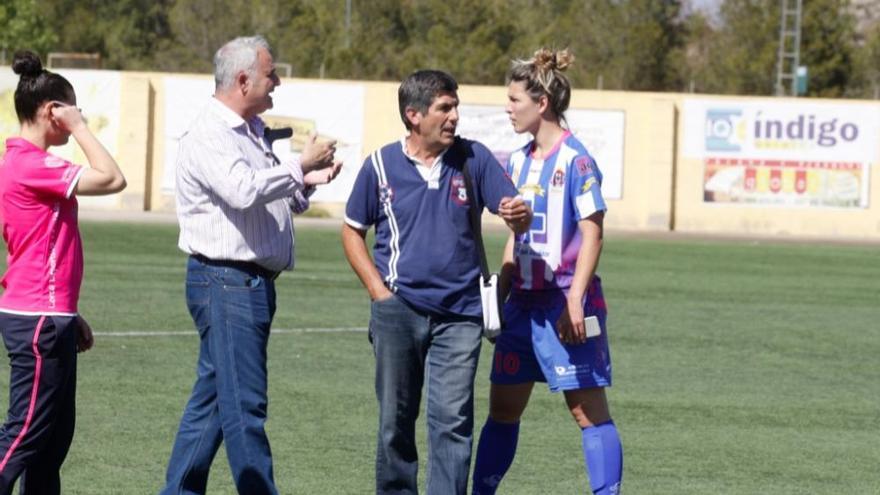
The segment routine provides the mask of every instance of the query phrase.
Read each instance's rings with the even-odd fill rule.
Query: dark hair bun
[[[30,51],[20,51],[15,53],[12,64],[12,68],[14,72],[22,77],[30,77],[32,78],[38,76],[42,73],[43,69],[39,56]]]

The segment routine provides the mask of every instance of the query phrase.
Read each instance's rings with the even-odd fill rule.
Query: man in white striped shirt
[[[216,93],[181,140],[177,166],[176,201],[180,227],[179,248],[190,255],[187,268],[186,301],[201,340],[196,383],[181,420],[168,467],[163,494],[205,493],[210,465],[222,441],[226,440],[226,450],[237,491],[249,494],[276,494],[269,443],[263,427],[267,414],[267,381],[266,352],[270,327],[275,310],[275,279],[280,272],[293,267],[293,231],[291,212],[303,212],[308,206],[308,197],[317,185],[328,183],[337,175],[342,164],[334,162],[335,142],[318,143],[312,135],[299,159],[281,161],[271,152],[271,143],[264,137],[265,127],[258,115],[272,107],[272,91],[280,84],[267,41],[260,36],[234,39],[219,49],[214,58]]]

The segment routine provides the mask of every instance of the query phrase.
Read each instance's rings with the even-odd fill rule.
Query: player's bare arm
[[[509,234],[503,253],[502,262],[499,280],[499,287],[501,292],[502,300],[506,301],[509,295],[512,285],[512,278],[516,270],[516,265],[513,255],[513,251],[515,243],[515,234],[511,233]]]
[[[344,223],[342,231],[342,238],[343,248],[347,259],[369,294],[372,301],[378,301],[390,298],[394,295],[384,284],[380,275],[369,255],[366,243],[366,230],[359,230]]]
[[[557,331],[560,338],[564,343],[571,344],[582,343],[586,341],[586,333],[584,325],[583,298],[597,267],[603,243],[603,229],[604,211],[599,211],[578,222],[578,227],[583,240],[578,253],[574,275],[567,299],[567,308],[560,317],[557,323]]]

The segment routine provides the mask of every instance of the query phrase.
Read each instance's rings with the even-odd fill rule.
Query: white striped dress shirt
[[[254,262],[271,271],[290,269],[293,265],[293,228],[290,210],[300,212],[308,207],[301,166],[297,160],[289,159],[276,166],[269,144],[263,139],[264,123],[257,117],[247,121],[213,97],[211,102],[204,108],[180,141],[176,172],[176,207],[180,227],[179,248],[189,254],[199,254],[211,259]]]

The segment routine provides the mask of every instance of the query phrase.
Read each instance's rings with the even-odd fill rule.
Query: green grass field
[[[625,494],[880,494],[880,268],[878,247],[679,239],[653,240],[610,235],[607,240],[600,268],[608,301],[615,385],[609,392],[613,414],[621,432],[625,453]],[[160,489],[177,422],[193,381],[198,340],[194,330],[186,335],[144,336],[97,336],[96,348],[80,356],[77,434],[63,472],[65,494],[150,494]],[[303,331],[274,334],[270,341],[270,417],[268,425],[279,489],[284,494],[363,494],[372,492],[376,406],[373,394],[373,356],[364,331],[315,332]],[[183,303],[184,256],[176,250],[176,225],[83,224],[87,266],[80,308],[97,332],[190,331],[192,325]],[[336,228],[297,229],[297,269],[279,278],[276,329],[363,328],[368,320],[368,298],[345,262]],[[537,387],[523,421],[517,458],[498,493],[513,494],[571,494],[588,492],[577,428],[568,416],[562,397]],[[477,429],[486,415],[491,345],[485,344],[477,384]],[[234,493],[223,450],[215,461],[208,493]],[[503,240],[498,233],[487,240],[496,254]],[[426,459],[424,426],[420,426],[421,458]],[[2,372],[0,386],[8,388],[8,374]]]

